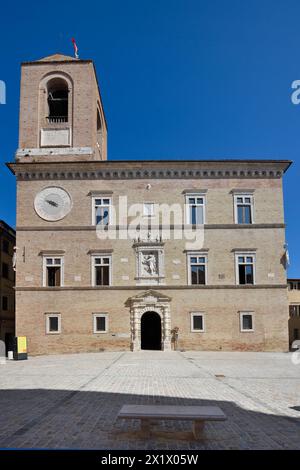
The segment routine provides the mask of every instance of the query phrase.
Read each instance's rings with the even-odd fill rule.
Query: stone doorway
[[[143,314],[141,318],[141,350],[161,350],[162,348],[161,324],[161,320],[160,316],[156,312],[148,311]]]
[[[147,318],[146,316],[142,323],[143,314],[152,313],[152,319],[159,317],[161,330],[160,335],[160,349],[164,351],[171,351],[171,315],[170,308],[171,298],[159,292],[151,290],[148,290],[132,297],[127,300],[125,304],[130,308],[131,340],[131,347],[132,351],[138,351],[143,348],[141,335],[142,331],[142,324]],[[156,333],[157,335],[158,328],[156,328]]]

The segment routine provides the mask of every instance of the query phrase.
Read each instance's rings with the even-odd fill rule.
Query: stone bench
[[[196,440],[203,438],[203,433],[206,420],[207,421],[223,421],[227,419],[226,415],[223,412],[218,406],[201,406],[179,405],[123,405],[117,416],[118,418],[127,419],[139,419],[141,422],[141,430],[144,437],[149,437],[151,434],[151,421],[156,420],[188,420],[193,422],[193,434]]]

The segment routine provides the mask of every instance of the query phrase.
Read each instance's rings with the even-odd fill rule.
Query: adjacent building
[[[300,279],[288,279],[288,290],[289,312],[289,340],[290,348],[294,340],[300,340]]]
[[[107,126],[93,62],[55,54],[38,61],[22,63],[19,144],[14,162],[7,164],[17,178],[17,235],[16,334],[28,336],[28,354],[40,354],[85,351],[158,349],[171,350],[178,333],[177,344],[180,349],[221,350],[286,351],[289,345],[287,285],[285,265],[285,226],[283,208],[282,179],[291,162],[285,160],[107,161]]]
[[[13,269],[14,250],[15,246],[16,238],[15,230],[2,220],[0,220],[0,340],[5,342],[6,350],[7,350],[11,347],[15,332],[15,273]]]

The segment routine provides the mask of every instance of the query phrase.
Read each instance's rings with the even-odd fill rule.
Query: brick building
[[[300,340],[300,279],[288,279],[288,290],[289,312],[289,341],[290,347],[294,340]]]
[[[7,349],[11,346],[15,331],[15,292],[14,288],[15,284],[15,273],[13,269],[13,264],[14,250],[16,238],[15,230],[2,220],[0,220],[0,340],[4,341]]]
[[[107,160],[107,127],[93,62],[54,54],[39,61],[22,64],[19,145],[14,163],[7,164],[17,177],[17,244],[16,319],[17,335],[28,336],[28,353],[37,354],[115,349],[171,349],[178,327],[178,348],[212,350],[274,350],[283,351],[288,349],[288,314],[287,285],[284,259],[285,229],[283,209],[282,177],[291,162],[283,160],[114,161]]]

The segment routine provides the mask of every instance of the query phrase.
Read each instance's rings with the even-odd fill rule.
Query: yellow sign
[[[17,350],[19,354],[26,353],[27,353],[27,339],[24,335],[23,337],[18,337],[17,340]]]

